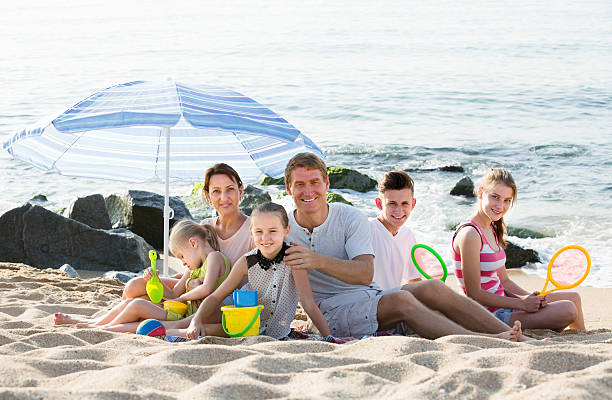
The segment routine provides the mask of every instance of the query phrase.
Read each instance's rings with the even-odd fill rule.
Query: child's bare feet
[[[85,319],[82,319],[71,316],[67,314],[59,313],[55,313],[54,316],[54,325],[71,325],[81,323],[85,321]]]

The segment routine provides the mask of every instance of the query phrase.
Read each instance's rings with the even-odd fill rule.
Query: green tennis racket
[[[411,258],[418,271],[427,279],[432,279],[434,278],[439,279],[445,282],[447,275],[447,267],[441,256],[431,247],[423,244],[415,244],[411,251]]]

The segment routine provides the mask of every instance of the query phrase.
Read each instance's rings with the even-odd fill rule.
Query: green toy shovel
[[[156,269],[156,264],[157,254],[155,250],[150,250],[149,257],[151,262],[151,266],[153,273],[153,277],[147,282],[146,286],[146,290],[148,295],[150,299],[153,303],[158,303],[162,300],[164,291],[163,286],[159,280]]]

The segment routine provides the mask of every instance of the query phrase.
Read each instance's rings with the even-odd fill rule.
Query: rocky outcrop
[[[72,201],[68,208],[64,211],[63,215],[68,218],[81,222],[93,228],[102,229],[111,229],[111,222],[107,210],[104,198],[101,194],[94,194],[84,197],[79,197]]]
[[[327,202],[330,203],[338,202],[350,205],[354,205],[349,201],[347,200],[340,194],[339,193],[327,192],[326,199]]]
[[[27,202],[29,202],[38,205],[40,205],[45,203],[49,200],[48,199],[45,194],[38,194],[34,196]]]
[[[80,276],[76,270],[71,266],[68,264],[63,264],[59,269],[59,271],[66,273],[68,276],[72,277],[76,277],[80,278]]]
[[[538,239],[547,237],[547,235],[527,228],[515,227],[507,226],[507,234],[510,236],[514,236],[520,238],[531,238]]]
[[[464,173],[465,171],[464,167],[452,165],[447,165],[449,166],[445,166],[434,168],[409,168],[404,170],[404,171],[409,172],[429,172],[440,171],[445,172],[460,173]]]
[[[284,178],[285,177],[275,178],[274,178],[266,176],[260,183],[260,184],[265,186],[272,185],[285,185]]]
[[[458,196],[475,197],[474,190],[474,184],[472,180],[468,176],[464,176],[461,180],[458,181],[450,192],[451,195]]]
[[[330,182],[330,188],[339,189],[351,189],[360,192],[365,192],[376,189],[377,185],[377,181],[362,173],[352,169],[341,167],[328,167],[327,170]]]
[[[247,185],[243,192],[242,199],[239,206],[242,211],[247,215],[250,215],[253,209],[258,205],[266,202],[270,202],[271,198],[269,194],[265,191],[256,187],[251,185]]]
[[[349,189],[361,192],[365,192],[377,189],[377,181],[367,175],[352,169],[341,167],[328,167],[327,171],[330,183],[330,188],[335,189]],[[267,177],[262,180],[261,185],[284,185],[284,178],[271,178]]]
[[[125,195],[121,196],[113,195],[109,196],[105,199],[106,205],[111,222],[113,228],[126,228],[145,239],[150,244],[157,249],[163,249],[163,217],[164,197],[158,194],[145,191],[130,190]],[[170,208],[174,209],[174,218],[170,220],[170,228],[177,221],[185,219],[193,219],[191,214],[183,202],[179,197],[170,197],[169,202]]]
[[[103,274],[102,277],[108,279],[118,279],[121,283],[126,283],[131,279],[138,276],[139,276],[143,275],[138,273],[133,272],[123,271],[108,271]]]
[[[529,249],[525,249],[521,247],[510,242],[508,244],[505,250],[506,254],[506,268],[520,268],[529,263],[537,263],[541,261],[538,254],[535,250]]]
[[[148,253],[150,247],[142,238],[130,232],[113,230],[109,231],[92,228],[80,222],[63,217],[42,207],[27,203],[22,206],[8,211],[0,217],[0,235],[3,239],[0,243],[0,261],[19,262],[39,267],[51,267],[58,268],[67,263],[75,268],[101,271],[118,270],[140,271],[149,264]]]

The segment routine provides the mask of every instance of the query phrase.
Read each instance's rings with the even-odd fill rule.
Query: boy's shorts
[[[512,313],[520,310],[515,309],[512,309],[502,308],[497,310],[492,314],[496,317],[501,321],[507,324],[508,325],[510,325],[510,321]]]

